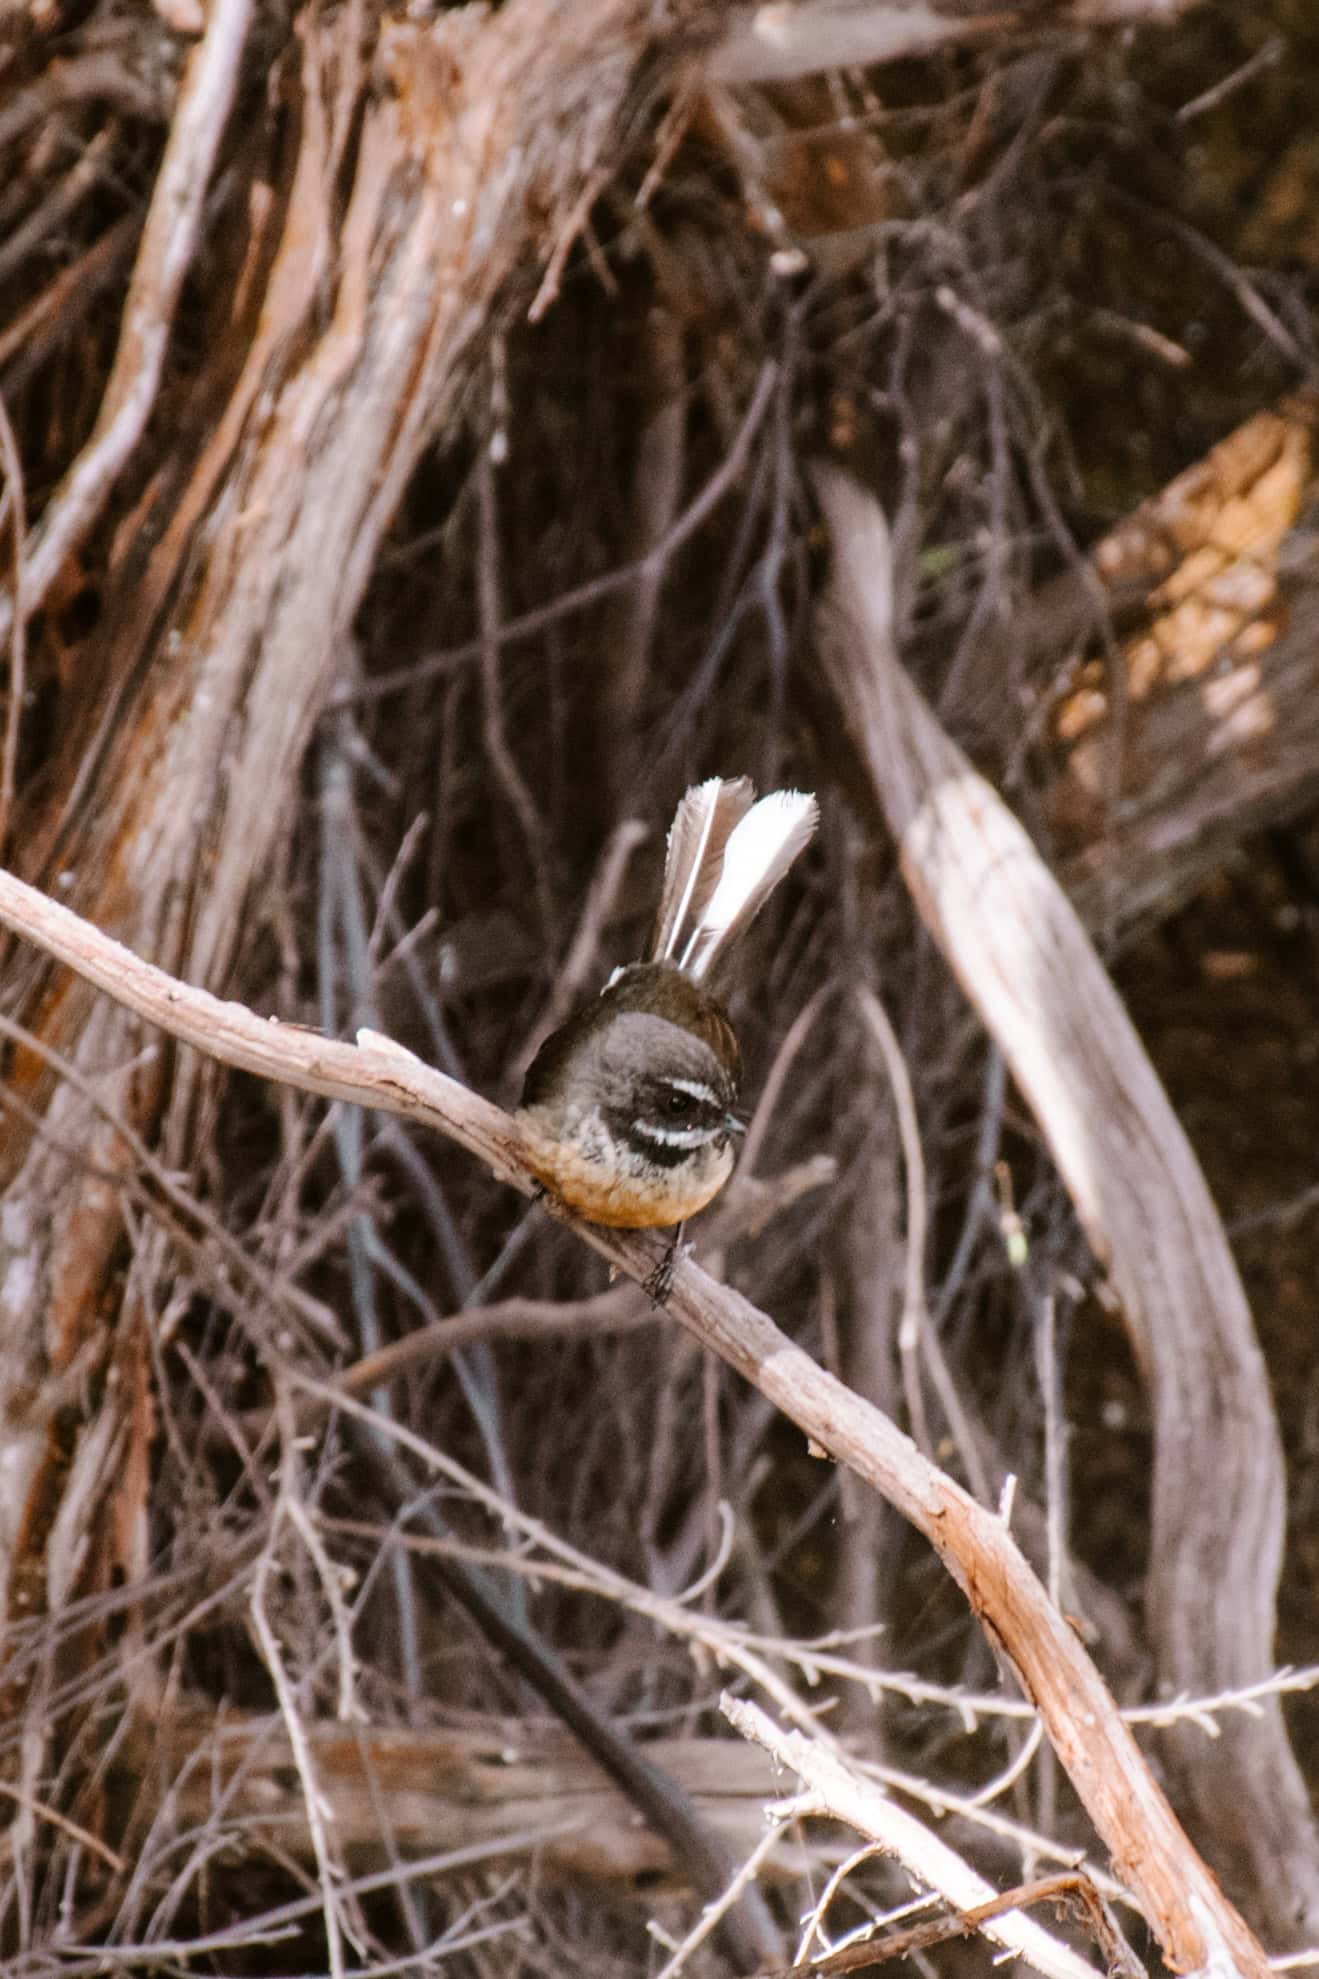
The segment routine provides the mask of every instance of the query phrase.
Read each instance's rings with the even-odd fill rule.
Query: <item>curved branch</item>
[[[1264,1979],[1269,1969],[1263,1951],[1181,1829],[1090,1658],[1024,1559],[1004,1523],[931,1463],[891,1421],[812,1360],[746,1299],[684,1258],[678,1264],[668,1309],[696,1338],[730,1364],[803,1429],[812,1443],[871,1483],[927,1537],[962,1588],[984,1629],[1009,1655],[1071,1780],[1175,1970],[1203,1968]],[[321,1038],[184,984],[142,960],[70,911],[7,873],[0,872],[0,921],[122,1004],[191,1046],[235,1067],[329,1097],[409,1116],[461,1143],[504,1182],[531,1194],[534,1179],[523,1161],[516,1126],[500,1109],[377,1034],[362,1032],[357,1046]],[[662,1245],[654,1237],[605,1230],[561,1214],[600,1255],[640,1282],[654,1269]]]
[[[834,576],[820,626],[821,662],[899,848],[904,876],[927,926],[1000,1049],[1039,1122],[1096,1257],[1106,1263],[1151,1386],[1157,1430],[1149,1605],[1163,1678],[1171,1691],[1236,1687],[1259,1679],[1271,1664],[1275,1595],[1283,1541],[1283,1467],[1267,1377],[1244,1295],[1213,1201],[1185,1134],[1079,919],[1020,824],[943,731],[897,658],[891,628],[888,535],[878,504],[842,472],[821,466],[814,478],[834,538]],[[1277,1704],[1210,1744],[1178,1751],[1189,1795],[1223,1841],[1224,1865],[1253,1864],[1257,1890],[1274,1892],[1271,1922],[1280,1934],[1319,1917],[1319,1852],[1305,1788]]]

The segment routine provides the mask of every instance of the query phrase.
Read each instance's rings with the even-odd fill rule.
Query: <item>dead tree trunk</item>
[[[500,287],[514,270],[568,242],[644,70],[651,10],[631,0],[564,9],[551,0],[524,0],[493,15],[455,12],[424,29],[392,23],[363,45],[359,11],[302,19],[296,150],[283,209],[268,217],[254,189],[250,260],[226,335],[249,338],[238,364],[225,346],[199,394],[227,393],[181,486],[174,461],[139,530],[157,543],[142,566],[129,557],[105,599],[99,741],[72,718],[41,806],[22,810],[15,838],[26,873],[48,876],[66,860],[72,899],[102,926],[191,979],[221,986],[243,941],[244,906],[284,828],[311,728],[329,692],[383,533],[419,456],[446,416]],[[10,1080],[29,1127],[6,1126],[0,1242],[0,1389],[9,1430],[2,1547],[11,1649],[4,1709],[17,1717],[42,1666],[39,1629],[73,1596],[140,1568],[151,1411],[142,1283],[117,1279],[124,1234],[119,1184],[133,1160],[111,1115],[180,1167],[191,1164],[193,1067],[145,1054],[137,1022],[64,980],[54,984],[10,957],[24,1037]],[[51,505],[40,539],[72,554],[122,461],[99,450],[101,434]],[[11,595],[11,611],[32,611],[58,574],[39,561]],[[155,390],[157,360],[133,370],[126,397]],[[216,9],[209,33],[233,35],[244,9]],[[200,178],[217,137],[212,101]],[[42,1753],[28,1741],[26,1776],[36,1779]]]

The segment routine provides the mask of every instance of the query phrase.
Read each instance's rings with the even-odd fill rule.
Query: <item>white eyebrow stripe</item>
[[[722,1104],[716,1092],[707,1084],[701,1081],[663,1074],[662,1082],[665,1086],[681,1092],[698,1101],[722,1110]]]
[[[724,1131],[722,1124],[711,1126],[672,1127],[638,1119],[633,1124],[632,1132],[643,1138],[667,1146],[695,1149],[718,1137]]]

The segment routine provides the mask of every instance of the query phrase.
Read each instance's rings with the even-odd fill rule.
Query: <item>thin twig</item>
[[[269,1532],[256,1566],[248,1604],[261,1653],[276,1693],[300,1782],[318,1873],[331,1979],[344,1979],[343,1924],[340,1911],[339,1868],[331,1853],[328,1830],[329,1807],[319,1787],[311,1749],[267,1606],[267,1588],[276,1567],[276,1545],[282,1520],[290,1514],[292,1501],[299,1489],[295,1438],[290,1404],[284,1437],[279,1494]]]
[[[26,685],[26,573],[27,535],[25,490],[20,453],[4,398],[0,395],[0,462],[3,466],[13,542],[14,595],[17,607],[9,629],[10,663],[3,741],[0,747],[0,859],[5,855],[16,789],[17,759]]]
[[[1306,367],[1308,355],[1274,310],[1270,308],[1242,268],[1201,230],[1167,210],[1107,182],[1101,187],[1104,199],[1147,225],[1164,229],[1192,253],[1201,259],[1235,296],[1238,303],[1280,355],[1296,366]]]
[[[154,404],[179,293],[193,259],[213,164],[232,102],[253,0],[211,0],[205,36],[190,54],[178,95],[124,311],[120,340],[94,432],[60,485],[34,532],[20,583],[0,595],[0,640],[8,636],[18,604],[29,616],[41,606],[64,565],[96,521],[114,483],[142,436]]]
[[[1175,113],[1177,123],[1184,125],[1220,106],[1227,98],[1256,77],[1260,72],[1277,64],[1287,51],[1287,38],[1276,33],[1269,36],[1253,55],[1212,86],[1181,105]]]
[[[16,1803],[22,1804],[30,1815],[60,1830],[97,1856],[119,1875],[126,1875],[128,1866],[122,1857],[91,1831],[39,1798],[25,1795],[20,1789],[4,1781],[0,1781],[0,1795]]]
[[[900,1045],[879,998],[865,987],[858,991],[858,1004],[883,1057],[894,1101],[903,1148],[907,1202],[903,1308],[897,1335],[905,1396],[914,1441],[929,1456],[933,1450],[921,1383],[919,1364],[926,1339],[931,1329],[925,1294],[925,1250],[927,1238],[927,1211],[925,1166],[912,1086]]]
[[[489,444],[479,447],[475,472],[478,511],[477,580],[480,638],[483,743],[497,782],[521,830],[542,928],[548,930],[552,922],[552,898],[544,852],[546,833],[530,790],[518,766],[507,735],[503,711],[499,631],[503,618],[499,562],[499,539],[495,468]]]
[[[655,1979],[677,1979],[694,1951],[714,1933],[721,1920],[755,1879],[763,1863],[772,1856],[786,1832],[797,1824],[811,1802],[803,1801],[793,1805],[785,1812],[777,1812],[775,1819],[739,1868],[720,1897],[704,1907],[696,1924],[676,1948],[657,1975]]]
[[[724,458],[703,489],[659,541],[637,562],[625,564],[571,589],[546,604],[500,624],[490,636],[501,646],[536,635],[566,616],[579,612],[659,570],[695,534],[741,473],[779,377],[778,366],[765,363],[740,426]],[[373,701],[407,689],[482,657],[486,641],[481,636],[412,664],[341,688],[333,699],[335,705]]]
[[[881,1939],[865,1940],[799,1963],[778,1974],[757,1975],[757,1979],[836,1979],[840,1975],[863,1970],[979,1932],[991,1935],[985,1928],[1008,1914],[1045,1902],[1061,1904],[1068,1900],[1082,1911],[1104,1955],[1110,1979],[1120,1972],[1130,1979],[1140,1979],[1143,1970],[1116,1930],[1091,1879],[1082,1872],[1069,1871],[1027,1882],[993,1896],[975,1907],[908,1926]]]
[[[85,194],[94,188],[106,168],[106,159],[119,128],[113,123],[98,132],[71,170],[60,177],[47,195],[17,228],[12,231],[0,249],[0,279],[7,279],[40,244],[61,229]]]
[[[49,343],[68,336],[95,303],[100,291],[118,276],[121,263],[127,259],[138,232],[138,218],[132,213],[123,215],[80,257],[56,276],[27,307],[0,332],[0,366],[5,368],[9,384],[16,388],[37,365]]]
[[[909,1410],[915,1401],[919,1411],[912,1424],[917,1443],[929,1451],[929,1436],[916,1361],[917,1351],[926,1364],[973,1489],[983,1503],[990,1502],[990,1485],[975,1435],[965,1412],[925,1297],[924,1253],[927,1231],[927,1185],[913,1090],[900,1044],[879,998],[864,984],[857,992],[860,1009],[884,1056],[899,1122],[907,1184],[907,1229],[904,1306],[899,1332],[899,1344]]]
[[[879,1842],[867,1841],[854,1849],[834,1867],[824,1887],[804,1918],[794,1964],[799,1965],[808,1959],[810,1945],[817,1938],[824,1944],[824,1921],[844,1884],[865,1863],[889,1853]],[[902,1908],[901,1914],[907,1914],[913,1909],[924,1909],[937,1900],[932,1893],[918,1896]],[[827,1805],[817,1795],[803,1796],[805,1807],[815,1814],[827,1814]]]

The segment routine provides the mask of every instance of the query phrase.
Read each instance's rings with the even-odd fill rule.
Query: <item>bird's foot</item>
[[[691,1247],[682,1243],[684,1225],[679,1225],[675,1230],[661,1257],[643,1282],[643,1288],[655,1305],[661,1309],[666,1306],[672,1290],[676,1266],[681,1256],[689,1252]]]

